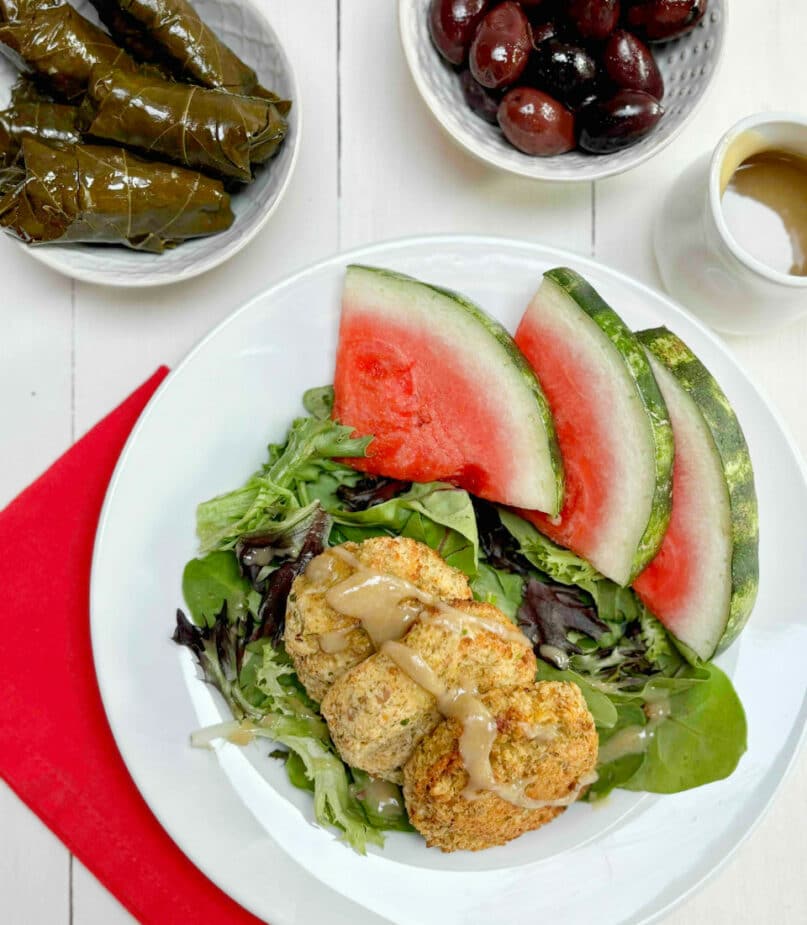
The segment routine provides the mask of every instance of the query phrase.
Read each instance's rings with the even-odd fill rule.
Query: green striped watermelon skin
[[[654,557],[660,547],[669,522],[672,503],[672,476],[674,449],[672,430],[666,406],[645,353],[633,333],[619,316],[584,278],[570,268],[555,268],[543,274],[571,296],[614,344],[626,362],[651,423],[655,446],[656,487],[648,523],[636,551],[630,578],[635,578]]]
[[[696,403],[710,431],[722,463],[729,494],[733,548],[731,566],[732,592],[728,619],[717,650],[723,650],[734,641],[748,621],[757,596],[759,579],[759,521],[753,469],[749,449],[737,417],[726,396],[712,375],[681,339],[664,327],[637,332],[637,338],[667,367]]]

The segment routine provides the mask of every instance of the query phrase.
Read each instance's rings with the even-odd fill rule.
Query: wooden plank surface
[[[207,330],[253,294],[290,272],[340,249],[410,234],[453,231],[495,233],[556,245],[594,256],[653,285],[660,284],[649,237],[660,202],[676,175],[741,116],[758,109],[803,109],[802,46],[807,30],[807,7],[798,0],[771,0],[766,5],[733,3],[727,59],[703,108],[671,148],[633,173],[596,184],[556,187],[498,174],[454,147],[426,111],[408,74],[399,45],[394,3],[375,0],[262,0],[296,67],[302,90],[304,126],[300,159],[287,196],[266,229],[242,254],[206,276],[179,286],[135,293],[71,283],[32,261],[7,238],[0,238],[3,332],[0,342],[0,452],[0,503],[5,503],[160,363],[175,363]],[[802,756],[769,814],[724,871],[665,920],[671,925],[807,921],[807,884],[803,876],[804,852],[795,835],[807,826],[807,760]],[[133,919],[4,786],[0,788],[0,922],[16,925],[122,925]],[[732,348],[781,413],[803,452],[807,452],[807,414],[805,410],[807,322],[767,337],[730,340]]]

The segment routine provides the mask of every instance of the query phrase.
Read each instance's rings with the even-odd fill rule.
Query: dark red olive
[[[536,48],[543,43],[558,36],[558,30],[554,21],[537,21],[532,23],[532,38],[533,46]]]
[[[512,0],[508,0],[488,12],[480,22],[470,50],[469,63],[474,78],[485,87],[495,89],[514,84],[524,71],[532,48],[530,24],[520,5]]]
[[[622,90],[610,99],[595,101],[580,109],[578,114],[579,126],[579,146],[590,153],[604,154],[631,146],[639,141],[654,128],[664,113],[664,109],[658,101],[647,93],[636,90]]]
[[[602,40],[609,36],[617,26],[620,13],[620,0],[569,0],[567,14],[580,36],[585,39]]]
[[[621,89],[641,90],[660,100],[664,93],[663,78],[650,49],[639,38],[624,30],[617,30],[608,40],[603,50],[602,61],[606,75],[615,86]]]
[[[480,85],[473,77],[470,71],[466,69],[460,75],[460,81],[465,101],[471,110],[486,121],[494,125],[498,124],[497,114],[501,97],[500,92],[490,90]]]
[[[463,63],[478,24],[481,20],[488,6],[488,0],[432,0],[429,17],[429,30],[434,45],[444,58],[452,64],[458,65]]]
[[[498,121],[506,138],[517,148],[526,154],[544,156],[563,154],[575,147],[575,122],[573,114],[557,100],[542,91],[527,87],[519,87],[511,90],[504,96],[499,108]]]
[[[576,111],[579,111],[585,107],[593,103],[597,102],[600,98],[599,93],[593,92],[590,94],[581,101],[578,107],[576,107]]]
[[[708,0],[627,0],[628,4],[623,17],[628,28],[649,42],[665,41],[680,37],[695,28],[706,12]]]
[[[580,46],[554,40],[550,40],[537,47],[531,59],[528,74],[529,82],[542,89],[568,106],[574,107],[593,92],[597,76],[597,66],[592,56]]]

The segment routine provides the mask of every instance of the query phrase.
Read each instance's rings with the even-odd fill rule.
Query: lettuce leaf
[[[520,553],[537,569],[555,581],[569,585],[575,585],[586,589],[602,578],[593,566],[572,552],[557,545],[545,537],[533,526],[525,520],[506,508],[498,508],[499,514],[502,524],[517,541]]]
[[[259,724],[262,732],[297,755],[297,766],[302,765],[306,778],[313,784],[315,815],[318,821],[343,830],[347,841],[362,854],[368,843],[383,844],[383,838],[378,830],[369,823],[361,805],[352,792],[347,768],[335,751],[323,720],[315,713],[314,706],[300,685],[288,660],[282,657],[266,639],[250,647],[250,657],[255,668],[254,675],[246,674],[243,681],[264,696],[259,705],[264,713]],[[258,699],[252,694],[253,704]]]
[[[290,428],[285,445],[269,445],[269,461],[240,488],[201,503],[197,509],[197,532],[202,552],[233,548],[240,536],[265,530],[297,509],[305,506],[313,499],[301,499],[300,486],[318,479],[324,465],[336,457],[364,457],[370,438],[352,438],[352,429],[329,420],[310,417],[296,419]],[[347,468],[335,463],[335,469]]]
[[[383,845],[383,832],[371,823],[352,789],[349,770],[337,754],[328,734],[327,726],[298,680],[286,655],[273,647],[270,640],[263,639],[247,644],[236,625],[226,619],[226,607],[211,626],[194,626],[178,611],[174,640],[194,652],[206,680],[220,691],[235,718],[234,723],[195,734],[196,743],[206,744],[213,738],[229,733],[270,739],[288,749],[295,757],[287,769],[291,782],[300,787],[305,779],[313,790],[315,816],[319,823],[340,829],[348,843],[358,852],[365,853],[368,844]]]
[[[470,497],[467,492],[439,482],[416,484],[408,491],[388,501],[360,511],[352,512],[344,510],[340,502],[323,503],[337,525],[331,536],[331,545],[346,540],[360,541],[369,537],[379,535],[406,536],[424,543],[434,549],[450,564],[472,577],[478,571],[479,545],[476,521]]]
[[[499,512],[502,523],[518,543],[520,552],[529,563],[552,580],[563,584],[574,585],[590,594],[596,605],[599,618],[607,623],[620,624],[638,619],[645,609],[631,588],[625,588],[604,577],[587,561],[543,536],[533,525],[507,509],[500,508]]]
[[[334,390],[332,385],[327,385],[322,387],[317,387],[309,389],[304,392],[302,402],[305,409],[311,416],[319,420],[327,420],[331,418],[334,404]]]

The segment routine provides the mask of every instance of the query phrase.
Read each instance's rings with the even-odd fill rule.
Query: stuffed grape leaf
[[[75,100],[84,95],[93,65],[102,65],[135,72],[137,66],[132,58],[114,43],[108,34],[78,13],[70,4],[59,0],[0,0],[0,48],[20,70],[31,72],[50,87],[61,97],[69,101]]]
[[[286,133],[286,122],[274,104],[266,100],[230,94],[224,91],[165,81],[155,76],[126,73],[116,69],[94,68],[83,108],[88,134],[96,138],[137,148],[161,158],[173,160],[185,166],[245,182],[252,180],[252,164],[265,161],[275,153]]]
[[[35,137],[47,142],[77,143],[81,137],[79,126],[79,111],[77,107],[55,103],[19,100],[13,102],[9,109],[0,112],[0,167],[10,166],[16,159],[24,137]]]
[[[188,0],[91,0],[102,21],[121,44],[142,60],[169,65],[179,78],[188,79],[208,88],[221,88],[235,93],[249,95],[264,95],[254,70],[243,62],[204,22]]]
[[[188,238],[213,234],[229,227],[233,220],[229,197],[220,181],[174,165],[144,160],[121,148],[91,145],[50,146],[34,138],[23,139],[21,164],[0,173],[0,226],[29,244],[76,242],[113,243],[157,253]]]

